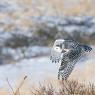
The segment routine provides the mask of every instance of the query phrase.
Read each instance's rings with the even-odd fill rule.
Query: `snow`
[[[56,77],[57,73],[57,68],[56,64],[51,64],[50,59],[49,61],[49,57],[42,57],[40,58],[28,59],[24,59],[21,61],[14,64],[4,65],[0,66],[0,86],[2,87],[6,87],[6,83],[7,85],[6,81],[7,77],[9,79],[12,85],[14,85],[14,80],[16,84],[16,82],[20,77],[25,75],[29,77],[31,79],[33,79],[31,80],[36,82],[37,80],[38,82],[45,79],[45,77],[49,76]]]
[[[90,16],[71,16],[65,17],[64,15],[64,17],[50,16],[37,16],[39,17],[35,16],[37,17],[31,17],[31,18],[34,22],[35,23],[39,25],[40,24],[44,25],[45,23],[46,27],[51,28],[55,28],[55,26],[58,30],[59,31],[64,31],[64,30],[68,32],[77,31],[83,32],[84,30],[89,33],[92,32],[90,33],[94,33],[95,27],[94,28],[95,24],[95,18]]]
[[[0,4],[0,12],[4,13],[9,12],[13,12],[19,10],[21,10],[20,6],[19,6],[15,3],[5,2],[7,1],[1,1]]]
[[[8,47],[3,47],[1,50],[1,56],[3,56],[3,59],[0,59],[1,60],[6,60],[7,63],[7,60],[14,61],[16,61],[24,59],[24,58],[29,59],[33,57],[41,56],[45,55],[49,55],[50,53],[51,48],[50,47],[38,46],[30,46],[26,47],[27,46],[23,47],[20,47],[15,49]]]
[[[27,76],[29,81],[30,81],[31,84],[42,82],[45,80],[50,79],[57,79],[57,76],[58,68],[60,64],[51,63],[50,58],[49,60],[49,56],[45,56],[43,57],[39,57],[28,59],[23,59],[15,63],[6,65],[1,65],[0,68],[0,87],[3,88],[1,87],[6,87],[7,89],[8,85],[8,84],[6,80],[8,77],[8,79],[13,87],[18,83],[19,79],[23,78],[23,76]],[[91,81],[89,82],[95,82],[95,77],[94,75],[95,71],[94,66],[95,68],[95,53],[90,55],[89,56],[85,58],[87,59],[82,59],[76,64],[75,68],[70,76],[70,79],[76,79],[80,81],[82,81],[86,80],[87,82]]]

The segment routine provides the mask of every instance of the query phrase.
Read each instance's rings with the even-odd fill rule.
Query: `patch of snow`
[[[51,79],[57,79],[57,75],[59,66],[60,64],[51,63],[50,59],[48,58],[50,57],[37,57],[39,58],[25,59],[24,59],[15,63],[16,64],[2,65],[0,67],[0,87],[8,87],[8,85],[6,81],[7,77],[14,88],[15,84],[17,84],[18,80],[24,76],[27,76],[30,81],[30,82],[34,83],[38,83],[45,80],[50,78]],[[92,83],[95,80],[94,73],[93,71],[93,79],[89,76],[92,76],[88,74],[86,75],[86,72],[90,72],[90,73],[92,72],[91,68],[94,70],[95,72],[94,67],[93,69],[92,67],[95,66],[94,62],[95,60],[94,58],[90,59],[90,55],[89,58],[84,60],[85,61],[80,61],[76,64],[75,68],[70,76],[70,78],[78,79],[78,77],[80,81],[84,81],[85,78],[84,77],[84,76],[79,76],[80,72],[81,73],[84,75],[85,75],[85,77],[89,77],[90,78],[86,79],[86,81],[90,81],[90,79]]]
[[[65,26],[63,29],[68,32],[79,31],[80,29],[80,27],[73,25],[69,25],[71,26]]]
[[[30,47],[25,47],[13,49],[14,48],[4,47],[6,48],[3,47],[1,51],[1,56],[3,56],[3,59],[1,60],[4,60],[17,61],[25,58],[28,59],[26,58],[30,59],[30,58],[39,56],[48,55],[50,54],[50,48],[48,47],[34,46],[28,46]]]
[[[20,7],[16,4],[15,3],[13,4],[6,2],[0,2],[0,12],[4,12],[2,13],[9,12],[13,12],[17,10],[20,10]]]
[[[10,33],[2,31],[0,31],[0,46],[4,46],[7,40],[11,38],[12,36]]]
[[[1,79],[0,83],[0,87],[3,87],[1,86],[5,87],[7,83],[6,82],[6,78],[8,78],[11,82],[12,85],[14,85],[14,80],[15,82],[16,84],[17,78],[18,80],[21,76],[25,75],[29,77],[31,77],[29,78],[33,80],[31,81],[41,81],[43,79],[44,81],[45,77],[47,77],[49,75],[53,77],[54,76],[56,77],[57,72],[57,68],[56,64],[52,64],[47,57],[44,57],[42,58],[26,59],[24,59],[21,61],[13,65],[13,64],[2,66],[0,66],[0,81]]]

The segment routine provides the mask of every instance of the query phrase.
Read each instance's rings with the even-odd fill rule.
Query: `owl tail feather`
[[[86,52],[90,52],[92,49],[90,46],[84,45],[83,44],[84,49]]]

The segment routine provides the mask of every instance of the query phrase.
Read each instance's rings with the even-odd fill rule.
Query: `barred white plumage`
[[[71,73],[74,68],[74,67],[77,62],[81,57],[81,56],[85,54],[85,52],[89,52],[93,49],[91,47],[87,45],[79,44],[78,42],[71,40],[69,40],[59,39],[55,41],[53,47],[51,51],[51,58],[49,59],[53,60],[51,61],[57,63],[61,63],[59,68],[58,75],[58,79],[62,78],[62,80],[67,80],[67,79]]]

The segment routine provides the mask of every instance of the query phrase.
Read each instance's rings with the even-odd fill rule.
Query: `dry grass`
[[[40,83],[39,82],[39,86],[35,87],[28,87],[28,90],[30,90],[30,92],[26,93],[27,91],[27,89],[23,89],[23,85],[25,84],[25,81],[27,77],[25,76],[21,82],[20,83],[16,90],[13,89],[8,79],[7,78],[7,83],[8,83],[10,90],[11,88],[11,93],[10,95],[95,95],[95,85],[90,83],[89,84],[81,83],[77,82],[79,81],[70,80],[72,81],[65,81],[67,82],[63,81],[65,82],[60,81],[59,80],[57,86],[56,86],[52,83],[51,82],[46,84]],[[0,95],[8,95],[10,94],[1,94],[0,92]]]
[[[13,20],[13,22],[8,24],[4,23],[6,24],[1,24],[0,27],[1,27],[5,30],[3,31],[13,31],[14,28],[19,26],[20,27],[27,29],[25,28],[31,28],[32,24],[32,20],[31,19],[27,19],[28,17],[35,16],[45,15],[49,16],[47,15],[58,16],[73,15],[88,15],[95,16],[95,10],[94,12],[95,7],[94,4],[95,6],[94,2],[95,2],[94,0],[62,0],[64,1],[60,0],[35,0],[36,4],[34,6],[34,0],[11,0],[7,2],[15,2],[13,3],[15,6],[16,2],[17,4],[22,6],[22,10],[16,11],[12,12],[0,13],[0,20],[5,20],[7,18],[11,18],[9,19]]]
[[[89,85],[84,85],[86,84],[79,83],[76,81],[68,81],[66,82],[61,82],[60,86],[59,84],[60,88],[57,90],[53,88],[55,87],[51,84],[45,86],[44,84],[44,86],[42,85],[39,86],[39,89],[37,89],[31,94],[34,95],[95,95],[95,86],[94,85],[89,83]]]
[[[4,27],[2,28],[6,31],[11,31],[16,27],[18,26],[26,28],[31,28],[32,24],[32,20],[31,19],[27,19],[28,17],[35,16],[46,15],[55,16],[76,15],[88,15],[95,16],[95,10],[94,12],[95,7],[94,4],[95,6],[94,2],[95,2],[94,0],[62,0],[64,1],[60,0],[35,0],[36,4],[34,6],[34,0],[11,0],[7,2],[15,2],[13,3],[15,6],[16,2],[17,4],[22,6],[22,10],[16,11],[12,12],[0,13],[0,20],[6,20],[4,19],[9,18],[14,21],[13,22],[13,23],[6,24],[6,23],[2,25],[1,23],[0,27]]]
[[[35,10],[34,13],[35,11],[34,16],[38,11],[38,15],[42,15],[40,14],[49,15],[57,15],[61,16],[64,15],[62,16],[67,15],[85,15],[83,14],[87,15],[91,15],[91,16],[95,15],[94,7],[95,9],[94,3],[95,5],[94,0],[62,0],[64,1],[60,0],[48,0],[48,3],[47,0],[36,0],[37,6],[33,7],[33,10]],[[48,10],[47,11],[48,14],[45,14],[44,13],[44,11],[40,9],[37,9],[36,7],[38,6],[43,8]]]

